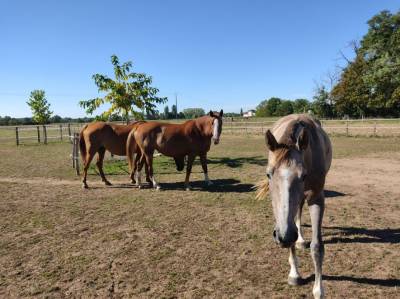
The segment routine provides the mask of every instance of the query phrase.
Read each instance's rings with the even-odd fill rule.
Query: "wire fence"
[[[86,123],[68,123],[66,124],[55,124],[31,126],[4,126],[0,127],[0,144],[9,143],[13,143],[17,145],[26,144],[46,144],[50,142],[68,142],[73,143],[74,134],[79,132]],[[369,119],[367,120],[321,120],[322,126],[327,133],[334,136],[364,136],[387,137],[400,137],[400,119]],[[272,127],[276,120],[263,120],[265,121],[243,119],[239,120],[228,118],[224,120],[223,130],[223,134],[246,135],[252,135],[263,134]],[[123,122],[116,122],[121,124]]]

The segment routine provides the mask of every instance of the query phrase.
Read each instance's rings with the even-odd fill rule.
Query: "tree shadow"
[[[323,227],[324,229],[329,230],[338,230],[337,232],[331,235],[332,237],[324,240],[324,244],[349,243],[385,243],[396,244],[400,243],[400,228],[390,229],[371,229],[355,227]]]
[[[213,185],[209,186],[203,181],[191,181],[190,186],[192,191],[214,192],[229,193],[231,192],[236,193],[243,193],[250,192],[254,191],[254,184],[242,184],[239,180],[233,179],[217,179],[212,181]],[[185,190],[184,182],[174,182],[172,183],[160,183],[161,188],[164,190]]]
[[[382,279],[372,278],[362,277],[358,277],[343,275],[333,276],[335,275],[323,275],[323,280],[334,281],[346,281],[353,282],[361,284],[365,284],[378,286],[391,287],[399,287],[400,285],[400,279]],[[314,281],[315,279],[315,275],[313,274],[302,280],[304,284],[307,284]]]
[[[267,164],[267,158],[266,158],[262,156],[253,156],[251,157],[242,157],[236,158],[220,157],[208,158],[207,163],[210,164],[222,164],[231,168],[237,168],[243,166],[243,164],[249,164],[262,166],[266,166]],[[195,162],[199,163],[198,161]]]

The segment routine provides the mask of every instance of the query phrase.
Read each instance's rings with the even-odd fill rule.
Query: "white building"
[[[245,112],[244,111],[243,116],[245,118],[254,117],[255,115],[255,110],[249,110]]]

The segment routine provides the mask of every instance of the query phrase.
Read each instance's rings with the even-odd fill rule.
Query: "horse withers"
[[[267,131],[265,137],[267,146],[269,150],[267,172],[268,182],[261,191],[262,195],[268,188],[272,202],[273,211],[275,218],[275,227],[273,231],[273,237],[276,243],[282,247],[289,248],[289,257],[290,271],[287,282],[292,285],[298,285],[303,282],[298,270],[298,266],[296,254],[296,247],[305,248],[301,227],[301,216],[303,204],[307,200],[311,218],[312,229],[311,254],[315,269],[315,280],[313,288],[313,294],[315,298],[322,298],[324,294],[322,283],[322,267],[324,251],[321,228],[325,202],[324,193],[325,178],[330,167],[332,158],[332,148],[329,138],[320,125],[319,121],[308,115],[289,115],[278,120],[271,130]]]
[[[103,171],[103,162],[106,150],[115,155],[124,156],[126,155],[126,144],[128,136],[132,129],[137,127],[146,122],[144,121],[139,121],[133,122],[127,125],[122,125],[103,122],[99,121],[85,125],[80,132],[80,143],[79,141],[81,157],[83,162],[83,178],[82,183],[84,188],[88,188],[87,181],[86,183],[88,169],[92,160],[97,152],[98,156],[96,164],[103,182],[107,185],[112,185],[106,178]]]
[[[187,163],[185,183],[185,189],[190,190],[189,179],[193,163],[196,156],[199,156],[204,174],[205,180],[207,184],[211,185],[212,183],[209,179],[207,165],[207,153],[210,148],[212,139],[214,144],[218,144],[222,130],[222,123],[223,109],[219,113],[210,111],[209,114],[180,124],[174,124],[158,122],[148,122],[133,129],[129,135],[127,145],[127,151],[130,165],[133,165],[133,153],[137,151],[136,147],[138,147],[142,155],[140,159],[136,159],[134,167],[132,167],[131,178],[137,177],[137,182],[140,187],[140,171],[145,163],[154,188],[161,189],[154,177],[153,170],[153,155],[155,150],[164,155],[174,158],[178,170],[182,170],[184,166],[184,159],[187,155]]]

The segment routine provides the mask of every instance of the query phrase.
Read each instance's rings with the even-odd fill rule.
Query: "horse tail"
[[[137,145],[134,136],[134,131],[135,131],[134,129],[129,133],[126,145],[126,153],[129,166],[129,170],[132,171],[134,166],[133,163],[133,157],[137,150]]]
[[[86,129],[88,125],[85,125],[81,130],[80,132],[79,141],[80,152],[83,163],[86,163],[86,155],[87,153],[86,148],[86,144],[83,133],[85,129]]]

